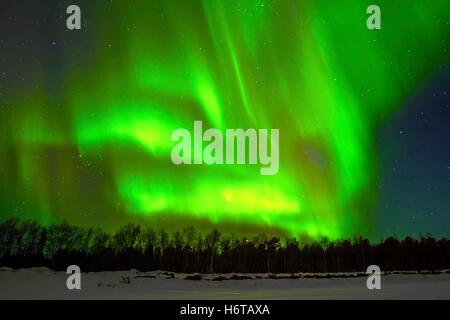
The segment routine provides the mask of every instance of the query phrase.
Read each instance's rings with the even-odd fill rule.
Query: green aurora
[[[72,223],[115,229],[124,222],[132,221],[156,227],[179,228],[192,224],[204,229],[214,227],[225,232],[245,233],[262,231],[295,236],[340,238],[356,235],[371,235],[372,218],[369,213],[377,200],[378,159],[375,144],[376,129],[428,75],[449,58],[442,41],[450,42],[449,22],[450,4],[448,0],[375,1],[381,9],[381,30],[368,30],[366,9],[373,1],[291,1],[249,0],[115,1],[78,1],[84,21],[82,31],[66,31],[64,3],[56,5],[63,18],[52,22],[61,34],[61,41],[69,42],[71,47],[49,55],[49,45],[36,44],[27,74],[33,81],[28,87],[9,87],[5,97],[10,108],[1,110],[0,157],[0,208],[3,217],[20,216],[47,224],[65,219]],[[280,129],[280,170],[275,176],[261,176],[258,165],[175,165],[170,161],[172,131],[178,128],[192,129],[194,120],[202,120],[204,128]]]

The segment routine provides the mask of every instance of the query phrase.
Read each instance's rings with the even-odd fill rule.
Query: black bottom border
[[[62,319],[67,317],[83,319],[112,317],[116,319],[128,319],[137,316],[143,319],[286,319],[321,318],[329,316],[336,318],[342,317],[360,319],[375,317],[382,319],[395,316],[408,317],[417,317],[419,313],[426,313],[430,316],[439,314],[443,315],[448,314],[448,309],[450,305],[448,300],[433,301],[429,300],[316,300],[291,300],[287,301],[273,300],[197,300],[193,301],[181,300],[72,300],[58,300],[54,301],[44,300],[11,301],[1,300],[0,305],[2,315],[23,316],[32,317],[41,316]]]

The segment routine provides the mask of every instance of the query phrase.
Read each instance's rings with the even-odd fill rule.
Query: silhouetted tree
[[[275,273],[286,272],[334,272],[365,271],[368,265],[377,264],[383,271],[396,270],[448,269],[450,265],[450,241],[446,239],[435,240],[429,233],[418,240],[408,237],[401,241],[391,236],[377,244],[370,244],[368,240],[360,237],[335,241],[323,238],[316,241],[306,238],[289,238],[282,241],[279,237],[262,234],[251,239],[246,237],[238,238],[233,235],[224,236],[217,230],[213,230],[204,237],[201,232],[196,232],[193,227],[186,228],[181,232],[176,231],[170,234],[163,230],[155,231],[132,224],[124,225],[112,236],[99,229],[72,226],[65,222],[44,227],[32,221],[13,218],[0,223],[0,264],[14,267],[47,266],[56,270],[65,270],[69,264],[78,264],[85,271],[117,270],[135,268],[142,270],[151,270],[160,269],[179,272],[267,272]]]

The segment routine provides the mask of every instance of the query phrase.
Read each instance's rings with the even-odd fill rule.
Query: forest
[[[156,270],[189,273],[282,273],[309,272],[350,272],[365,271],[368,265],[377,264],[383,271],[406,270],[441,270],[450,268],[450,241],[445,238],[437,240],[428,234],[417,239],[407,237],[402,240],[391,237],[374,244],[361,237],[336,241],[331,241],[325,238],[318,240],[301,240],[294,238],[283,239],[262,234],[251,238],[223,235],[217,229],[204,234],[193,227],[170,233],[164,230],[153,230],[133,224],[124,225],[113,234],[106,233],[99,228],[88,228],[70,225],[66,222],[44,226],[34,221],[13,218],[0,223],[0,266],[20,268],[43,266],[56,270],[65,270],[70,265],[78,265],[84,272],[93,271],[108,271],[136,269],[142,272]]]

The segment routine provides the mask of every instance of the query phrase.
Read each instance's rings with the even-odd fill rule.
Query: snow
[[[381,290],[368,290],[366,286],[367,276],[362,273],[324,274],[289,274],[272,275],[268,274],[220,274],[199,275],[203,280],[186,280],[187,274],[177,274],[163,271],[141,272],[136,270],[107,272],[90,272],[81,274],[81,290],[69,290],[66,286],[66,281],[69,275],[64,272],[56,272],[44,267],[39,267],[15,270],[7,267],[0,267],[0,299],[184,299],[188,300],[201,299],[249,299],[253,300],[264,299],[450,299],[450,273],[444,272],[437,274],[418,274],[414,272],[400,272],[383,274],[381,278]],[[231,280],[245,276],[251,279]],[[221,279],[231,279],[219,281]]]

